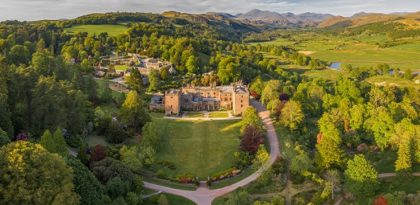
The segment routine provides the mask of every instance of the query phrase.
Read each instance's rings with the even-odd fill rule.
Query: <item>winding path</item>
[[[267,139],[269,140],[270,148],[270,157],[268,161],[259,169],[254,173],[240,181],[228,186],[222,188],[211,190],[206,187],[201,186],[196,191],[190,191],[171,188],[151,183],[144,182],[144,187],[154,190],[160,191],[171,194],[182,196],[192,201],[198,205],[211,205],[212,201],[216,198],[222,196],[231,192],[237,189],[237,188],[245,186],[254,181],[266,170],[273,164],[280,155],[278,138],[269,113],[261,103],[256,101],[252,101],[251,104],[259,111],[259,115],[263,122],[267,133]]]

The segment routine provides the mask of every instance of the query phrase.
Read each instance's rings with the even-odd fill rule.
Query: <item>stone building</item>
[[[249,92],[246,86],[239,84],[233,84],[229,86],[205,87],[198,87],[188,86],[181,89],[175,89],[165,92],[164,101],[162,102],[165,109],[165,115],[176,115],[180,114],[182,110],[187,111],[207,111],[228,110],[232,110],[234,115],[241,115],[245,109],[249,106]]]

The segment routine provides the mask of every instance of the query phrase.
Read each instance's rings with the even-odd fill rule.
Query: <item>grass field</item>
[[[308,54],[312,57],[331,62],[341,62],[344,64],[351,64],[357,66],[376,66],[377,64],[386,63],[393,67],[397,67],[403,69],[420,70],[420,39],[408,39],[400,40],[401,45],[385,48],[381,48],[376,44],[386,41],[386,36],[369,36],[351,37],[353,38],[338,36],[328,36],[311,32],[303,33],[294,34],[293,37],[285,38],[280,38],[273,41],[260,43],[263,45],[279,45],[291,47]]]
[[[123,33],[127,30],[127,27],[123,25],[77,25],[79,26],[74,26],[70,28],[66,28],[65,31],[69,33],[86,32],[90,35],[94,35],[94,34],[98,35],[101,33],[108,33],[109,36],[116,36]]]
[[[204,117],[204,116],[203,112],[186,112],[185,115],[185,117],[192,118],[200,118]]]
[[[116,65],[114,66],[115,70],[120,71],[124,71],[128,69],[130,67],[127,65]]]
[[[416,84],[415,83],[414,81],[401,78],[398,78],[390,76],[373,76],[375,77],[368,78],[366,81],[370,83],[375,84],[393,85],[401,87],[411,87],[415,88],[420,89],[420,85]]]
[[[225,111],[217,111],[213,112],[210,112],[209,115],[210,118],[227,118],[229,116],[227,112]]]
[[[167,168],[163,168],[166,174],[173,177],[181,175],[188,175],[197,176],[203,179],[215,173],[229,169],[233,166],[233,153],[238,150],[239,144],[239,125],[238,121],[176,121],[153,117],[153,120],[158,123],[163,132],[163,137],[160,149],[157,155],[158,160],[164,160],[169,161],[175,164],[176,168],[174,171]]]

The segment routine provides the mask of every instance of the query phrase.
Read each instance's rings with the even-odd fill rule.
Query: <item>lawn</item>
[[[124,71],[128,69],[130,67],[127,65],[116,65],[114,66],[115,70],[120,71]]]
[[[103,25],[82,25],[74,26],[70,28],[66,28],[65,31],[69,33],[86,32],[90,34],[88,35],[94,35],[94,34],[98,35],[101,33],[108,33],[109,36],[116,36],[123,33],[127,30],[127,27],[123,25],[110,25],[107,24]]]
[[[172,162],[176,167],[175,171],[167,168],[162,168],[168,177],[175,177],[181,175],[188,175],[197,176],[204,179],[214,174],[228,169],[232,167],[234,158],[233,153],[238,150],[239,144],[239,121],[177,121],[153,117],[153,121],[157,122],[162,130],[163,136],[160,149],[156,156],[159,161],[167,161]]]
[[[203,112],[186,112],[185,115],[185,117],[192,118],[203,118],[204,116]]]
[[[225,111],[217,111],[213,112],[209,112],[209,117],[212,118],[227,118],[229,116],[227,112]]]

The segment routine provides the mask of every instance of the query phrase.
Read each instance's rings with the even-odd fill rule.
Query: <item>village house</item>
[[[233,84],[229,86],[198,87],[192,86],[187,86],[180,89],[173,89],[166,91],[161,101],[152,100],[149,107],[153,110],[158,107],[163,107],[166,115],[177,115],[181,113],[181,111],[207,111],[228,110],[232,110],[234,115],[242,115],[243,111],[250,105],[249,97],[250,97],[247,87],[241,84]],[[158,95],[154,95],[151,99],[159,99]],[[155,103],[157,102],[162,103],[158,105]]]

